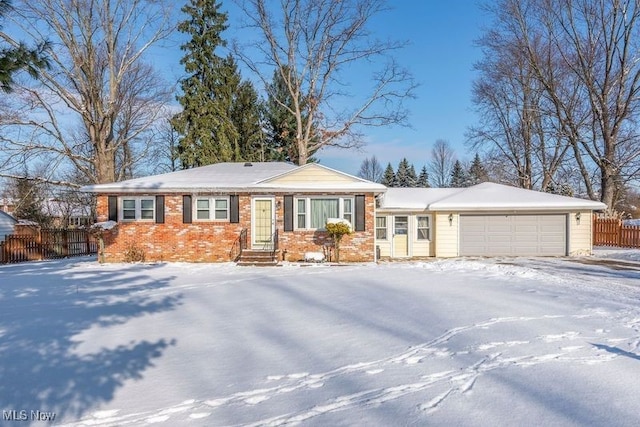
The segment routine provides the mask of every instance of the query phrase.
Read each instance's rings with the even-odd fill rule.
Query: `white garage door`
[[[566,255],[566,215],[460,215],[460,256],[495,256],[499,255],[528,256],[561,256]]]

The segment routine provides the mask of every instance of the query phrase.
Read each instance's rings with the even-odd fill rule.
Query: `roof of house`
[[[384,192],[387,187],[317,164],[309,164],[298,166],[283,162],[250,162],[245,163],[219,163],[206,166],[107,184],[99,184],[82,187],[82,191],[97,193],[115,193],[120,194],[140,192],[151,193],[192,192],[236,192],[240,191],[257,192],[294,191],[314,192],[335,191],[361,191]]]
[[[4,221],[7,220],[10,222],[17,223],[18,221],[16,218],[9,214],[1,210],[0,211],[0,219]]]
[[[385,209],[396,209],[400,210],[404,209],[415,210],[427,210],[432,203],[463,190],[460,188],[388,188],[387,192],[381,197],[381,207]]]
[[[548,211],[574,209],[601,210],[607,208],[604,203],[589,200],[518,188],[489,182],[485,182],[468,188],[446,189],[417,188],[411,189],[390,188],[385,194],[381,204],[381,209],[398,209],[404,205],[408,209],[414,209],[434,211],[514,211]]]

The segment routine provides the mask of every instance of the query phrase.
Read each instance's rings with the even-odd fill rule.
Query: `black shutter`
[[[365,231],[365,195],[355,195],[355,231]]]
[[[189,195],[183,195],[183,223],[192,223],[192,197]]]
[[[111,221],[116,221],[117,223],[118,217],[118,209],[117,196],[108,196],[108,220]]]
[[[156,220],[155,222],[159,224],[163,224],[165,220],[164,209],[164,202],[165,198],[163,195],[159,195],[155,197],[155,212]]]
[[[284,195],[284,231],[293,231],[293,196],[289,195]]]
[[[230,223],[239,223],[239,196],[237,195],[231,195],[230,198]]]

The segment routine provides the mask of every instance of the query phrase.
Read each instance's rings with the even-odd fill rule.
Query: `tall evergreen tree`
[[[181,136],[179,143],[179,155],[182,165],[186,168],[227,161],[260,160],[261,129],[257,95],[250,82],[242,81],[237,65],[232,56],[222,57],[217,54],[218,48],[225,47],[227,42],[220,35],[227,27],[227,14],[220,12],[221,4],[211,0],[192,0],[181,9],[189,18],[178,25],[178,30],[191,36],[190,40],[180,47],[186,53],[181,61],[188,76],[180,82],[183,94],[177,97],[184,110],[175,116],[171,123]]]
[[[395,177],[396,177],[396,186],[405,188],[413,186],[411,181],[410,172],[410,166],[408,161],[405,157],[399,162],[398,166]],[[415,176],[415,170],[414,173]]]
[[[478,153],[477,152],[469,169],[468,175],[469,185],[475,185],[484,182],[488,181],[488,175],[484,166]]]
[[[231,101],[229,115],[237,133],[237,138],[234,145],[233,161],[263,161],[270,160],[270,156],[266,155],[264,145],[265,141],[265,137],[262,125],[261,106],[257,92],[250,81],[240,81],[237,79],[238,84],[233,89],[231,96]],[[234,64],[234,74],[240,77],[234,60],[229,56],[227,60]]]
[[[295,108],[294,101],[284,80],[281,73],[277,69],[274,73],[272,81],[267,87],[267,98],[264,108],[264,115],[266,127],[266,142],[265,144],[269,159],[291,162],[295,164],[299,164],[299,156],[298,143],[296,138],[297,126],[296,117],[294,113]],[[317,161],[313,156],[318,148],[309,150],[308,155],[311,157],[306,162],[313,162]],[[301,117],[303,127],[307,126],[308,115],[304,114]],[[285,66],[285,73],[290,73],[289,69]],[[305,104],[305,99],[300,103]]]
[[[223,161],[231,157],[233,149],[229,140],[224,138],[224,130],[232,127],[223,108],[217,101],[221,90],[220,75],[225,60],[217,54],[218,48],[226,46],[226,41],[222,39],[221,33],[228,28],[227,21],[227,14],[219,11],[221,4],[211,0],[192,0],[180,10],[188,16],[187,20],[181,22],[178,26],[179,31],[192,37],[180,47],[185,53],[181,61],[188,75],[180,82],[183,94],[177,97],[184,110],[175,116],[172,123],[177,132],[182,135],[179,141],[179,156],[184,168],[188,168]]]
[[[417,187],[428,188],[430,187],[429,180],[428,172],[425,164],[421,170],[419,177],[418,175],[417,183]]]
[[[418,177],[416,173],[415,168],[413,164],[410,164],[408,171],[408,181],[409,187],[418,187]]]
[[[456,159],[451,173],[450,182],[449,186],[455,188],[468,187],[468,182],[467,175],[460,161]]]
[[[382,184],[388,187],[396,187],[396,176],[393,168],[389,162],[382,177],[381,184]]]

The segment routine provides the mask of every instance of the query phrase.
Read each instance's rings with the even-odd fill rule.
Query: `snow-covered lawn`
[[[2,425],[50,425],[30,418],[33,410],[56,414],[54,425],[81,426],[165,425],[169,426],[286,425],[340,426],[467,425],[489,426],[504,425],[639,425],[640,416],[640,251],[601,249],[592,258],[564,259],[463,259],[339,266],[322,265],[251,268],[225,264],[122,264],[100,265],[90,258],[0,266],[0,408],[3,412]],[[17,424],[7,420],[23,413],[29,420]]]

